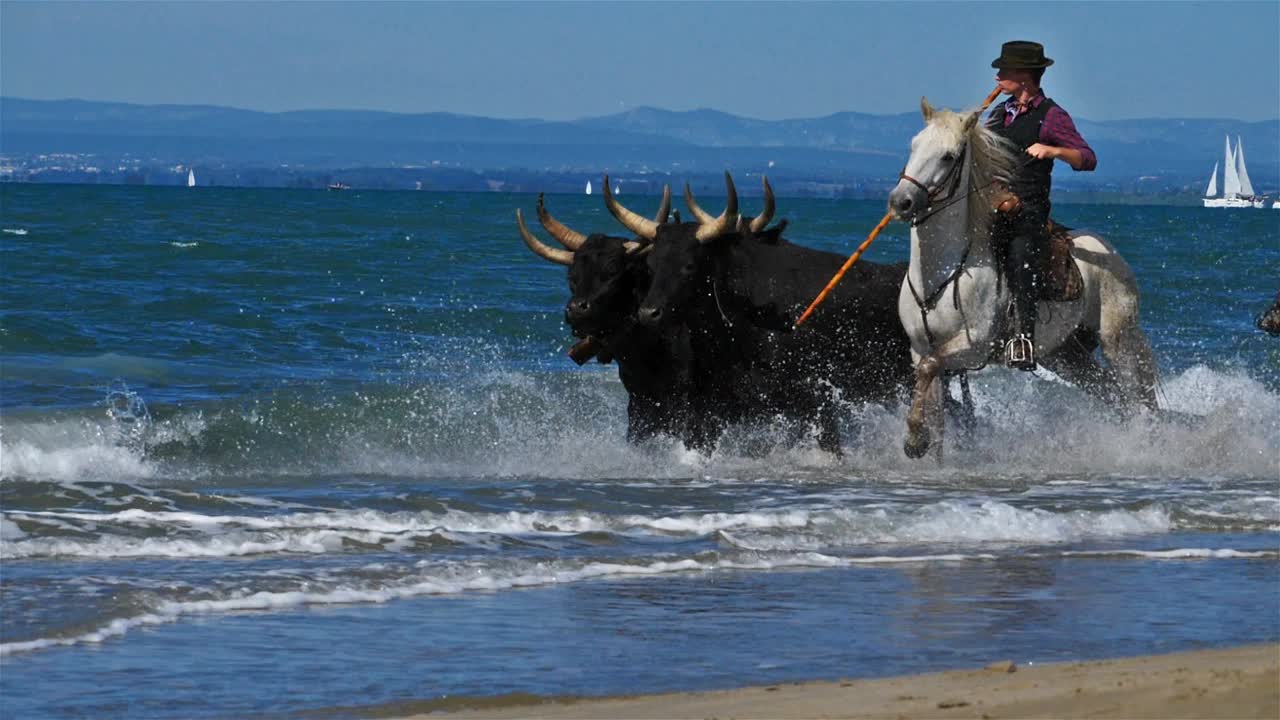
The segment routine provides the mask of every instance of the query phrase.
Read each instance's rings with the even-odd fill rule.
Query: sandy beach
[[[378,715],[475,718],[864,718],[1260,718],[1280,718],[1280,644],[1265,645],[1087,662],[1020,666],[1004,660],[983,668],[880,679],[801,683],[721,691],[587,699],[522,696],[475,700],[441,701],[382,708]]]

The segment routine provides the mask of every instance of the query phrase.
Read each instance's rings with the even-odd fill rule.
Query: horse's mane
[[[1019,155],[1012,143],[987,128],[980,118],[966,131],[965,123],[976,111],[960,112],[938,109],[930,119],[928,123],[938,125],[965,138],[969,153],[970,185],[976,189],[969,197],[969,218],[974,232],[987,233],[989,229],[991,210],[988,199],[989,189],[994,182],[1005,186],[1016,172]]]

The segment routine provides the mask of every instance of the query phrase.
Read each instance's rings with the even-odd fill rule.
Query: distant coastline
[[[679,112],[644,107],[609,116],[566,122],[510,120],[439,113],[412,114],[334,110],[269,113],[210,106],[139,105],[77,100],[50,101],[0,97],[0,182],[151,185],[184,185],[193,166],[202,186],[323,188],[338,181],[357,190],[403,190],[527,192],[576,192],[606,171],[636,194],[655,194],[664,183],[718,186],[721,171],[733,170],[745,195],[760,191],[752,176],[766,172],[780,197],[880,198],[895,183],[910,138],[921,126],[917,111],[880,115],[847,112],[818,118],[763,121],[710,110]],[[1101,158],[1096,173],[1055,172],[1055,194],[1061,202],[1133,202],[1147,204],[1197,204],[1224,133],[1243,137],[1250,153],[1251,174],[1260,194],[1280,195],[1280,120],[1174,119],[1076,121]]]
[[[266,173],[266,182],[244,182],[237,184],[200,183],[201,187],[218,190],[263,189],[325,192],[330,182],[341,182],[357,192],[490,193],[569,195],[581,194],[579,175],[531,175],[516,183],[475,172],[470,182],[444,183],[405,188],[394,181],[402,174],[398,169],[359,168],[340,171],[293,176],[286,182],[268,182],[279,177]],[[1060,205],[1112,205],[1200,207],[1200,198],[1192,193],[1111,191],[1098,189],[1054,189],[1054,203]],[[770,182],[778,198],[815,198],[822,199],[883,201],[892,187],[893,181],[885,180],[881,186],[871,183],[857,187],[836,187],[818,182],[779,183],[771,174]],[[0,178],[0,188],[26,186],[80,186],[166,188],[187,191],[186,185],[173,182],[155,183],[141,182],[134,178],[122,180],[115,178],[66,178],[47,173],[38,179],[17,180]],[[640,183],[623,180],[629,195],[657,197],[662,182],[680,183],[689,182],[697,194],[723,192],[723,176],[718,174],[668,178],[652,178]],[[760,193],[756,187],[740,188],[739,195],[746,198],[757,197]]]

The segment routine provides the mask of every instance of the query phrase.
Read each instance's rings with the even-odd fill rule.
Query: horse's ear
[[[963,130],[967,133],[973,129],[979,120],[981,113],[980,111],[976,111],[966,116],[963,125]]]
[[[921,96],[921,105],[920,105],[923,118],[926,122],[930,121],[934,113],[934,108],[930,105],[925,96]]]

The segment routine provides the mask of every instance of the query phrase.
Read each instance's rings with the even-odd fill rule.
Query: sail
[[[189,172],[187,180],[187,187],[195,187],[196,183],[195,177],[193,169],[189,169]]]
[[[587,195],[591,195],[592,193],[592,185],[590,181],[587,181],[585,188],[585,194]]]
[[[1217,186],[1216,179],[1218,168],[1218,163],[1215,162],[1215,165],[1205,192],[1205,197],[1214,197],[1217,193]]]
[[[1240,193],[1241,188],[1239,178],[1236,169],[1236,158],[1227,136],[1225,153],[1224,172],[1223,197],[1229,199],[1237,197]]]
[[[1243,150],[1242,140],[1238,135],[1236,148],[1237,166],[1237,171],[1240,187],[1240,195],[1244,197],[1253,197],[1255,193],[1250,181],[1246,168]]]

